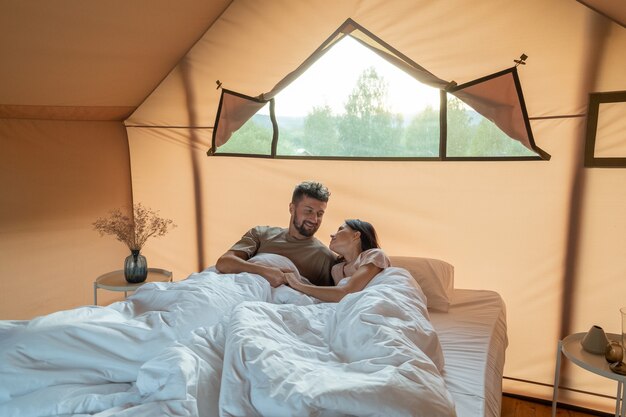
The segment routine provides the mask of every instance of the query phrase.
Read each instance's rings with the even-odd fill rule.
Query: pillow
[[[299,272],[297,268],[292,261],[288,258],[284,256],[276,254],[268,253],[258,253],[252,257],[248,261],[250,262],[272,267],[276,267],[284,271],[292,272],[299,277]]]
[[[310,281],[305,277],[301,276],[297,268],[293,262],[288,258],[282,255],[275,254],[271,253],[258,253],[252,257],[247,261],[254,263],[261,264],[266,266],[275,267],[287,272],[292,272],[301,282],[312,285]]]
[[[448,311],[454,287],[454,267],[450,264],[442,260],[416,257],[390,256],[391,266],[400,267],[406,269],[412,275],[419,285],[427,298],[427,305],[428,309],[444,312]]]

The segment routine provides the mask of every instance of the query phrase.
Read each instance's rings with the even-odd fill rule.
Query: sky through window
[[[329,50],[296,80],[277,95],[276,99],[278,115],[292,117],[303,117],[310,113],[313,106],[329,105],[335,115],[343,114],[346,100],[360,75],[366,68],[373,67],[380,76],[384,78],[388,85],[388,98],[389,110],[393,113],[398,113],[406,116],[418,113],[428,106],[439,108],[439,90],[422,84],[410,76],[357,42],[353,38],[346,36]]]

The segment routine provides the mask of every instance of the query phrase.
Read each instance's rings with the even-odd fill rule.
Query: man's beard
[[[310,229],[305,228],[304,223],[306,222],[300,222],[300,224],[298,224],[298,219],[296,215],[295,214],[292,223],[296,230],[303,236],[308,237],[312,237],[317,231],[319,227],[318,223],[314,228]]]

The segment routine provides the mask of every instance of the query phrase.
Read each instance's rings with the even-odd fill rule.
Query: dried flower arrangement
[[[111,211],[109,216],[104,218],[98,218],[93,224],[95,230],[99,232],[101,236],[106,234],[113,235],[120,241],[126,244],[131,251],[135,250],[140,251],[148,239],[153,236],[157,237],[165,235],[171,228],[175,228],[176,226],[171,219],[165,219],[159,216],[158,212],[143,206],[141,203],[133,204],[133,216],[128,215],[120,209],[115,209]]]

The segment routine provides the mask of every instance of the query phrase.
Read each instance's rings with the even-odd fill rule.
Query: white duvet
[[[438,338],[429,320],[424,295],[407,271],[400,268],[386,268],[362,291],[348,295],[340,303],[320,303],[287,287],[272,289],[265,280],[254,274],[218,274],[211,270],[195,274],[178,283],[147,283],[126,300],[106,307],[83,307],[56,313],[29,321],[0,321],[0,417],[70,415],[125,416],[426,416],[455,416],[454,406],[440,373],[443,366],[443,357]]]

